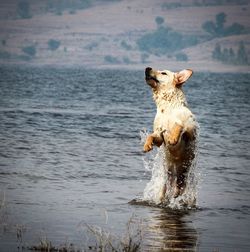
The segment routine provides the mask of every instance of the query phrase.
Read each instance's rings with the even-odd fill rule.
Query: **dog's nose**
[[[145,70],[145,75],[148,76],[150,75],[150,71],[153,69],[151,67],[147,67]]]

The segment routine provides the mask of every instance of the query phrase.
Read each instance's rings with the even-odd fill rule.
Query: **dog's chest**
[[[164,108],[160,109],[157,109],[157,112],[154,121],[154,131],[157,131],[162,132],[164,130],[168,130],[171,126],[174,123],[175,119],[174,113],[171,108]]]
[[[176,123],[180,125],[185,126],[186,123],[192,115],[191,111],[188,109],[187,104],[185,97],[185,96],[182,90],[178,88],[170,88],[172,89],[167,89],[157,90],[154,94],[154,98],[157,108],[157,113],[155,117],[154,124],[154,131],[161,132],[164,130],[170,130]]]
[[[180,107],[172,107],[158,108],[157,111],[154,122],[154,131],[161,132],[165,130],[170,131],[176,123],[184,127],[190,119],[194,117],[192,113],[187,107],[183,106],[178,106]]]

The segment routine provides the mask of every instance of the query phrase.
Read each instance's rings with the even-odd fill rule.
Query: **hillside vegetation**
[[[150,65],[157,67],[175,68],[188,67],[203,71],[239,71],[248,72],[250,61],[250,0],[223,0],[217,1],[209,0],[165,1],[159,0],[153,1],[147,0],[143,1],[137,0],[132,1],[126,0],[73,0],[69,1],[63,0],[34,1],[30,0],[11,0],[0,3],[0,64],[65,65],[80,65],[84,67],[140,68]]]

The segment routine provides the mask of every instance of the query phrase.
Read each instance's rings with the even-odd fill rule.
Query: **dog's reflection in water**
[[[144,229],[143,247],[143,251],[196,251],[197,247],[198,235],[196,229],[191,225],[193,224],[188,222],[184,219],[187,218],[189,213],[185,211],[178,211],[162,209],[153,210],[153,216],[150,216],[146,221]]]

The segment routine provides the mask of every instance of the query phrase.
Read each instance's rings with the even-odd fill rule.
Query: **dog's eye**
[[[160,73],[163,75],[167,75],[168,74],[164,72]]]

